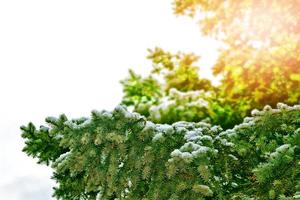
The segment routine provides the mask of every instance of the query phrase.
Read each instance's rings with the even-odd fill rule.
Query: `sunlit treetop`
[[[219,57],[213,69],[214,74],[223,75],[221,90],[228,98],[239,100],[243,98],[251,101],[251,107],[257,107],[261,108],[267,104],[274,105],[278,102],[282,102],[293,104],[300,101],[300,64],[300,2],[299,0],[235,0],[228,0],[224,1],[216,0],[207,1],[199,0],[174,0],[174,10],[176,14],[183,15],[189,15],[199,19],[202,33],[216,38],[224,43],[225,48],[221,49]]]
[[[174,0],[174,10],[176,14],[195,16],[199,17],[202,29],[204,33],[213,35],[225,38],[229,37],[234,38],[240,42],[247,39],[263,41],[267,42],[271,40],[270,36],[285,32],[290,33],[300,33],[300,13],[299,15],[300,4],[300,0],[238,0],[240,1],[232,0]]]

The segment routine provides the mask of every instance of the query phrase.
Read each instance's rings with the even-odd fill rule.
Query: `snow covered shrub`
[[[155,124],[147,120],[139,114],[128,112],[123,106],[118,106],[113,112],[93,111],[91,118],[84,118],[69,120],[63,115],[58,118],[47,118],[48,127],[37,129],[31,124],[22,127],[23,133],[26,143],[24,150],[28,155],[38,158],[40,163],[45,163],[53,168],[54,172],[53,178],[58,184],[53,195],[59,199],[145,199],[184,199],[188,200],[213,199],[296,199],[300,191],[300,106],[290,107],[279,103],[277,110],[267,107],[262,111],[254,111],[252,117],[246,118],[242,124],[238,125],[232,129],[223,131],[219,126],[215,126],[202,122],[178,122],[171,125]]]

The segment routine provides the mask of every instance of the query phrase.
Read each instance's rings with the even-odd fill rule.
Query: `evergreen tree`
[[[154,124],[139,114],[128,112],[125,107],[119,106],[113,112],[93,111],[90,118],[68,120],[64,115],[58,118],[46,118],[49,126],[36,129],[31,123],[27,126],[22,128],[26,144],[24,151],[28,154],[39,159],[39,163],[44,163],[51,166],[54,171],[53,177],[58,184],[53,195],[59,199],[158,199],[246,199],[296,199],[300,192],[300,106],[290,107],[284,104],[279,104],[276,110],[267,105],[263,111],[254,110],[251,118],[245,118],[243,123],[227,130],[202,122],[178,122],[171,125]]]

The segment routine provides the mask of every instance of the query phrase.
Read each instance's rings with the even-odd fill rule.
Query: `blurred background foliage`
[[[212,37],[223,43],[219,51],[219,56],[215,64],[212,68],[214,75],[222,77],[219,85],[212,85],[211,81],[202,77],[197,64],[199,57],[193,53],[172,53],[159,48],[150,49],[148,57],[154,65],[149,75],[144,78],[137,75],[133,76],[134,72],[130,71],[130,76],[122,81],[124,92],[123,104],[132,108],[152,120],[157,120],[151,113],[158,105],[166,117],[161,118],[161,123],[170,123],[180,120],[194,121],[207,120],[215,124],[219,124],[224,128],[229,128],[238,123],[255,108],[261,109],[266,105],[276,106],[278,102],[290,104],[297,104],[300,99],[300,34],[300,15],[298,11],[300,7],[300,2],[292,0],[285,1],[271,0],[266,1],[252,0],[235,1],[231,0],[222,1],[216,0],[209,1],[195,0],[174,0],[173,7],[176,15],[186,15],[198,19],[202,34]],[[184,97],[178,97],[172,109],[169,105],[164,105],[164,100],[174,98],[170,92],[173,88],[190,96],[197,94],[190,91],[209,92],[211,95],[196,95],[188,100]],[[190,103],[201,99],[207,101],[206,112],[199,112],[199,104],[190,105]],[[142,87],[144,91],[139,91],[138,87]],[[184,112],[180,109],[184,107]]]

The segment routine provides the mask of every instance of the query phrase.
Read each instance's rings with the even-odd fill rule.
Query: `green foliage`
[[[124,95],[122,104],[128,107],[133,107],[133,110],[143,115],[153,122],[166,123],[171,124],[180,121],[200,121],[205,120],[214,124],[219,125],[225,128],[231,127],[235,124],[241,122],[249,109],[248,101],[241,99],[237,101],[224,98],[219,93],[219,89],[212,86],[209,80],[201,78],[198,72],[198,67],[194,64],[199,58],[193,54],[185,54],[180,52],[175,54],[166,52],[159,48],[153,50],[149,50],[149,54],[148,58],[152,60],[153,66],[152,71],[148,77],[143,78],[130,70],[128,78],[122,81]]]
[[[93,111],[90,119],[86,118],[71,120],[64,120],[51,118],[46,136],[55,135],[58,140],[51,144],[51,148],[36,148],[38,138],[31,136],[28,132],[33,132],[37,135],[45,132],[45,126],[38,130],[32,128],[32,124],[22,128],[26,142],[25,152],[38,158],[40,162],[48,161],[54,170],[54,178],[58,183],[54,195],[59,199],[182,199],[190,200],[197,199],[291,199],[300,193],[300,120],[300,106],[289,107],[283,104],[279,104],[277,109],[271,109],[268,105],[263,111],[253,110],[253,117],[245,118],[243,123],[225,131],[220,126],[212,126],[204,122],[178,122],[171,125],[154,124],[137,113],[131,113],[121,106],[117,107],[113,112]],[[57,152],[61,149],[65,149],[53,157],[52,152]]]
[[[232,127],[238,122],[242,121],[241,113],[246,114],[247,108],[242,101],[234,104],[230,102],[226,102],[226,99],[217,96],[216,92],[212,91],[206,91],[201,90],[182,92],[172,88],[167,95],[159,99],[157,103],[152,105],[148,108],[149,114],[148,119],[154,122],[159,123],[164,123],[171,124],[180,121],[196,122],[203,121],[209,122],[216,125],[220,125],[224,128]],[[238,113],[235,111],[239,109]]]
[[[199,58],[199,57],[192,53],[184,54],[186,53],[179,52],[175,54],[172,54],[163,50],[160,48],[156,48],[153,50],[149,50],[148,59],[152,60],[153,64],[153,68],[152,73],[162,77],[164,80],[164,88],[166,92],[172,88],[182,91],[199,90],[210,90],[212,86],[208,79],[199,78],[198,67],[195,65]]]
[[[143,78],[139,75],[136,74],[133,70],[129,70],[129,77],[124,80],[120,81],[123,86],[123,90],[124,94],[123,98],[122,103],[123,104],[127,106],[133,106],[135,110],[145,116],[149,116],[149,107],[152,105],[157,103],[158,101],[162,96],[163,92],[161,86],[158,81],[151,76],[144,78]]]
[[[44,163],[48,165],[52,161],[56,159],[63,153],[68,151],[68,148],[59,147],[62,137],[63,136],[59,133],[63,130],[64,124],[67,120],[67,118],[65,115],[61,115],[59,118],[55,118],[51,117],[46,118],[46,121],[49,125],[49,127],[41,126],[38,131],[35,126],[31,123],[26,126],[21,126],[22,133],[22,137],[29,139],[25,142],[26,146],[23,150],[25,152],[29,155],[35,158],[37,157],[39,159],[39,163]]]

